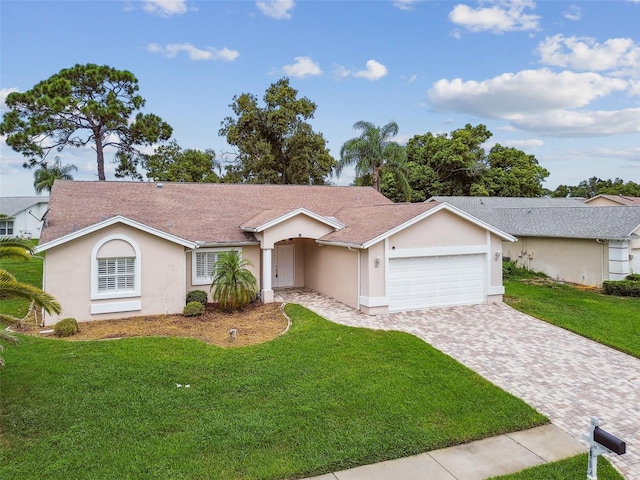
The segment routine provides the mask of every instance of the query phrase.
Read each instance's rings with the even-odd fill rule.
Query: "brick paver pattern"
[[[582,435],[588,432],[591,415],[601,418],[601,427],[626,441],[628,453],[620,456],[606,455],[628,480],[640,480],[640,360],[517,311],[503,303],[441,308],[368,316],[328,297],[306,289],[276,291],[276,300],[300,304],[330,320],[341,324],[376,329],[404,331],[415,335],[478,373],[496,385],[520,398],[548,417],[555,424],[582,442]]]

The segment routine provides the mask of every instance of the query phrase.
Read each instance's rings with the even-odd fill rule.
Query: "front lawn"
[[[547,279],[535,278],[516,278],[505,280],[505,302],[518,310],[634,356],[640,358],[640,298],[608,296],[592,290],[585,290],[566,284]]]
[[[405,333],[364,330],[334,324],[297,305],[287,306],[293,324],[288,334],[268,343],[235,349],[222,349],[194,339],[162,338],[135,338],[112,341],[74,342],[20,336],[18,346],[5,348],[6,367],[0,373],[0,478],[94,479],[107,478],[130,479],[271,479],[305,477],[408,455],[546,423],[546,419],[523,402],[501,390],[417,338]]]
[[[573,457],[527,469],[515,474],[495,477],[490,480],[569,480],[586,478],[586,474],[588,461],[588,454],[582,454]],[[624,477],[609,463],[607,459],[601,456],[598,460],[598,467],[597,474],[599,480],[624,480]]]

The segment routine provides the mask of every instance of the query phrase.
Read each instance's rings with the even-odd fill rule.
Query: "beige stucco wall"
[[[450,212],[442,210],[411,226],[389,237],[389,248],[403,249],[414,248],[447,247],[487,244],[486,230]]]
[[[282,240],[298,238],[310,238],[317,239],[335,230],[326,224],[302,214],[299,214],[264,231],[260,237],[263,248],[273,248],[274,244]]]
[[[354,308],[358,306],[358,252],[343,247],[321,246],[312,240],[308,239],[304,241],[304,256],[305,286],[309,288],[334,298]]]
[[[45,316],[46,325],[52,325],[61,318],[72,317],[80,321],[115,318],[124,318],[133,316],[181,312],[184,306],[185,292],[185,255],[183,247],[125,225],[113,225],[46,251],[44,277],[44,288],[60,302],[63,308],[62,316]],[[141,271],[136,273],[141,276],[141,296],[135,297],[91,300],[91,255],[94,248],[100,241],[111,235],[121,235],[129,238],[139,246],[141,258]],[[129,301],[141,301],[141,310],[98,314],[91,314],[91,306]],[[120,240],[111,245],[107,244],[102,248],[115,252],[129,250]]]
[[[580,284],[595,286],[601,285],[602,281],[607,278],[608,268],[608,246],[604,243],[599,243],[592,239],[541,238],[533,237],[524,237],[512,244],[503,243],[504,256],[508,257],[522,267],[535,271],[542,272],[555,279]]]

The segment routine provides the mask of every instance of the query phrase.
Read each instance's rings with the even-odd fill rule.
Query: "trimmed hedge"
[[[640,273],[635,273],[628,275],[625,279],[625,280],[632,281],[640,281]]]
[[[187,304],[194,301],[200,302],[204,306],[206,307],[208,299],[208,295],[206,291],[200,290],[194,290],[187,293],[186,300]]]
[[[605,294],[610,295],[621,296],[636,297],[640,297],[640,282],[631,280],[624,280],[620,281],[603,281],[603,290]]]
[[[200,316],[204,314],[205,310],[204,305],[198,301],[192,301],[187,303],[183,310],[183,315],[189,317],[196,316]]]
[[[65,318],[55,324],[53,329],[56,336],[63,337],[68,337],[80,332],[80,329],[77,321],[73,318]]]

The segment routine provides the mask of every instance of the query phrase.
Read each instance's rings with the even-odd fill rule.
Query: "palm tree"
[[[249,260],[240,258],[239,252],[235,251],[230,251],[218,254],[213,274],[213,278],[211,286],[214,301],[218,302],[220,307],[224,311],[232,311],[239,310],[245,307],[252,301],[256,294],[257,290],[257,281],[255,277],[246,267],[253,266]]]
[[[59,157],[56,157],[53,166],[49,167],[45,164],[40,168],[34,172],[34,189],[38,195],[44,191],[50,192],[54,182],[56,179],[65,180],[73,180],[72,172],[77,172],[77,167],[71,164],[63,166]]]
[[[0,268],[0,300],[5,300],[11,298],[21,298],[30,300],[33,305],[40,307],[50,314],[59,314],[62,310],[60,305],[53,296],[38,288],[18,281],[15,276],[4,269]],[[28,261],[34,254],[30,243],[16,239],[5,237],[0,239],[0,259]],[[19,324],[21,320],[12,316],[0,312],[0,321]],[[14,344],[17,339],[4,330],[0,330],[0,339]],[[4,366],[4,360],[0,356],[0,367]],[[0,344],[0,351],[2,347]]]
[[[335,170],[336,176],[339,177],[344,167],[355,164],[356,177],[361,178],[370,175],[373,186],[380,192],[380,181],[384,170],[389,171],[393,176],[397,184],[408,201],[410,197],[411,189],[407,180],[406,157],[405,148],[390,139],[396,136],[399,130],[397,123],[392,121],[381,127],[365,121],[359,121],[354,124],[353,129],[362,131],[359,137],[353,138],[344,143],[340,152],[340,159]]]

